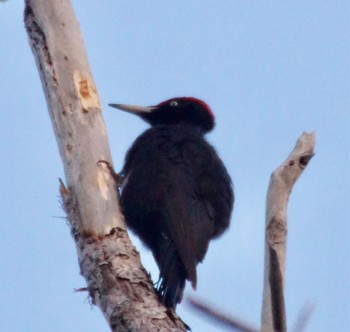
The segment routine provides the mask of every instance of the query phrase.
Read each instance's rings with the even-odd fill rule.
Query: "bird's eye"
[[[173,107],[177,107],[179,105],[178,101],[174,100],[170,102],[170,106]]]

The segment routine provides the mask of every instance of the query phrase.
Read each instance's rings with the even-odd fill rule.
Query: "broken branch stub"
[[[268,189],[266,204],[266,222],[265,245],[265,253],[264,284],[262,314],[262,332],[279,331],[286,331],[286,320],[283,287],[284,289],[287,228],[287,207],[290,194],[294,184],[310,161],[314,154],[315,134],[303,133],[297,142],[295,147],[288,157],[285,162],[272,173]]]

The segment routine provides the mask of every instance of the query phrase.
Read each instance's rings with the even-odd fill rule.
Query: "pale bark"
[[[314,154],[315,136],[314,134],[303,133],[298,140],[294,149],[283,164],[274,171],[271,176],[267,195],[266,210],[265,260],[264,290],[263,294],[262,317],[262,332],[282,331],[286,331],[286,322],[283,287],[284,288],[285,265],[286,249],[287,227],[287,206],[289,197],[294,184],[303,171]]]
[[[87,281],[87,288],[93,301],[102,311],[113,331],[181,331],[185,330],[183,325],[174,312],[160,305],[149,277],[141,265],[139,255],[129,240],[118,204],[117,191],[111,175],[103,167],[96,164],[100,160],[105,160],[112,164],[105,125],[101,113],[101,106],[87,60],[80,31],[69,0],[26,0],[25,24],[31,46],[40,75],[51,119],[63,164],[67,188],[61,183],[60,191],[71,229],[76,244],[81,273]]]

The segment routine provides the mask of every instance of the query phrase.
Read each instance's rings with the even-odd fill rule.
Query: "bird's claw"
[[[118,187],[122,185],[123,181],[123,177],[118,173],[116,173],[114,169],[108,161],[104,160],[100,160],[96,163],[99,164],[104,164],[108,170],[110,174],[114,180],[117,186]]]

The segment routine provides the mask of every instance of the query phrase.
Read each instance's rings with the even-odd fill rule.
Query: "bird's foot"
[[[153,283],[153,287],[157,290],[159,289],[160,285],[161,279],[157,279],[159,280]]]
[[[111,165],[108,161],[102,160],[100,160],[96,163],[99,164],[104,164],[107,169],[114,180],[116,184],[117,188],[118,187],[122,186],[123,182],[123,178],[119,173],[115,172],[114,168]]]

